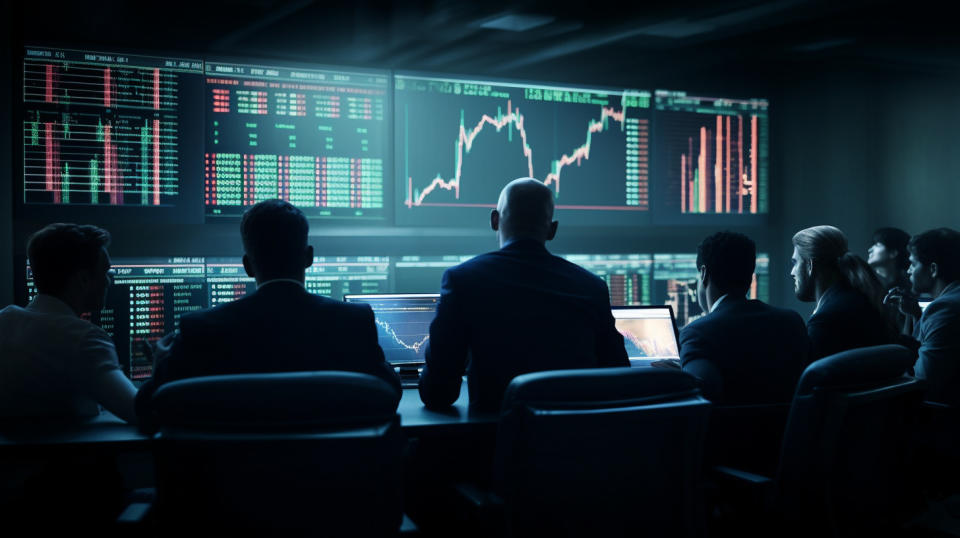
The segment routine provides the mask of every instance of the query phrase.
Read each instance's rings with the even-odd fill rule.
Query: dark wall
[[[3,124],[0,128],[0,163],[4,163],[0,168],[0,306],[12,303],[14,299],[13,290],[14,283],[12,254],[13,250],[12,237],[12,181],[11,177],[13,168],[11,161],[12,107],[11,98],[12,90],[11,39],[11,19],[7,7],[3,7],[3,20],[0,24],[0,33],[5,36],[0,53],[0,96],[0,117]]]
[[[888,88],[885,122],[882,129],[879,148],[883,164],[877,178],[883,192],[876,211],[912,234],[942,226],[960,228],[960,130],[960,94],[956,91],[960,80],[957,76],[944,77],[921,77],[893,82]]]

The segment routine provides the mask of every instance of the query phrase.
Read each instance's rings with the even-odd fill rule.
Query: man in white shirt
[[[121,370],[113,341],[103,329],[81,318],[81,314],[98,311],[103,307],[106,292],[113,279],[107,247],[110,241],[109,232],[93,226],[57,223],[49,225],[31,236],[28,245],[28,257],[39,294],[25,309],[11,304],[0,311],[0,418],[24,418],[77,419],[98,415],[100,405],[127,422],[135,422],[134,401],[136,389]]]

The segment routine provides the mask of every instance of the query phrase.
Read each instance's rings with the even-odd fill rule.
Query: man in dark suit
[[[257,204],[246,211],[240,224],[244,250],[243,263],[246,273],[257,281],[257,290],[253,294],[208,310],[184,315],[168,349],[161,351],[156,361],[153,377],[141,389],[137,397],[138,414],[149,419],[149,398],[157,387],[171,381],[198,376],[326,370],[340,370],[370,374],[383,379],[396,389],[398,403],[401,392],[399,378],[386,361],[378,342],[373,313],[368,305],[349,304],[308,293],[304,287],[305,271],[313,262],[313,248],[307,244],[308,222],[301,211],[284,200],[268,200]]]
[[[448,406],[458,398],[463,374],[467,373],[471,410],[498,412],[505,389],[513,378],[524,373],[547,370],[629,365],[622,336],[617,332],[611,312],[607,287],[602,280],[576,265],[550,254],[545,247],[545,242],[554,238],[558,224],[553,218],[553,193],[546,185],[532,178],[522,178],[509,183],[501,193],[497,208],[491,212],[491,227],[498,235],[500,250],[481,255],[446,271],[442,277],[440,302],[430,329],[430,338],[419,386],[421,399],[429,407]]]
[[[910,266],[908,272],[912,286],[912,294],[900,288],[891,289],[884,302],[899,305],[900,311],[914,319],[918,318],[919,356],[914,368],[914,374],[928,382],[927,399],[955,406],[960,406],[960,232],[945,228],[928,231],[913,237],[908,245]],[[914,294],[929,293],[934,299],[922,313]]]
[[[680,334],[680,357],[683,370],[701,379],[705,397],[716,403],[729,404],[753,404],[790,402],[796,384],[807,363],[808,337],[802,318],[794,311],[772,307],[760,301],[746,299],[755,269],[756,247],[752,240],[740,233],[720,232],[705,238],[698,247],[697,262],[699,273],[697,290],[699,304],[707,314],[684,327]]]

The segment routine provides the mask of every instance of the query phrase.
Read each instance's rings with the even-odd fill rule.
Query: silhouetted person
[[[898,333],[884,315],[882,302],[885,291],[876,275],[863,259],[849,252],[847,239],[843,232],[832,226],[821,225],[802,230],[793,235],[793,267],[791,273],[795,283],[795,291],[799,300],[809,302],[816,301],[816,308],[806,324],[811,344],[810,361],[850,349],[892,343]]]
[[[145,422],[149,417],[149,399],[156,388],[170,381],[198,376],[326,370],[354,371],[381,377],[396,389],[398,403],[401,392],[399,378],[386,361],[377,339],[377,331],[372,310],[366,304],[349,304],[309,293],[304,287],[305,271],[313,262],[313,248],[308,245],[308,222],[301,211],[285,201],[269,200],[258,203],[244,213],[240,226],[244,250],[243,263],[246,273],[257,281],[257,292],[208,310],[186,314],[181,319],[168,353],[161,352],[157,358],[152,378],[142,388],[137,398],[138,412]]]
[[[907,272],[909,265],[909,253],[907,249],[910,235],[899,228],[885,227],[875,231],[873,235],[873,242],[869,248],[867,262],[874,270],[884,289],[889,289],[895,287],[901,287],[909,289],[910,283]]]
[[[421,399],[429,407],[448,406],[458,398],[463,374],[467,374],[471,410],[499,411],[503,394],[509,382],[518,375],[535,371],[610,366],[629,366],[622,336],[617,332],[610,309],[609,292],[604,281],[576,265],[549,253],[544,242],[554,239],[558,224],[553,218],[553,191],[535,179],[523,178],[512,181],[501,192],[497,208],[491,212],[490,222],[499,239],[500,250],[478,256],[445,272],[441,284],[441,297],[430,330],[430,338],[419,386]]]
[[[910,266],[908,271],[912,285],[912,293],[899,288],[891,289],[884,301],[898,306],[903,313],[918,321],[919,356],[914,368],[915,376],[928,381],[927,399],[956,406],[960,404],[960,232],[945,228],[928,231],[913,237],[908,245]],[[934,299],[921,314],[915,294],[929,293]]]
[[[906,232],[898,228],[886,227],[875,231],[873,235],[873,244],[869,247],[867,262],[874,270],[882,285],[884,290],[896,288],[906,291],[910,291],[911,285],[907,271],[910,264],[909,260],[908,243],[911,236]],[[912,335],[914,331],[914,319],[902,313],[893,304],[885,307],[885,313],[892,324],[905,335]]]
[[[111,240],[108,232],[95,226],[58,223],[48,226],[33,234],[28,243],[28,256],[38,294],[25,308],[11,305],[0,311],[0,417],[37,417],[72,420],[98,415],[100,405],[129,423],[135,421],[134,400],[136,389],[121,370],[114,343],[106,331],[79,316],[86,313],[97,312],[103,308],[107,291],[114,280],[107,248]]]
[[[731,404],[783,403],[791,401],[797,382],[807,363],[808,339],[803,319],[794,311],[772,307],[758,300],[747,299],[755,268],[756,250],[754,242],[743,234],[720,232],[705,238],[698,247],[697,266],[699,271],[697,288],[698,302],[706,315],[689,324],[680,331],[680,356],[683,370],[701,379],[705,396],[716,403]]]

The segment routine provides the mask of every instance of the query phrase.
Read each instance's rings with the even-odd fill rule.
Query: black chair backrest
[[[779,460],[782,441],[791,405],[790,402],[747,405],[714,405],[711,411],[704,458],[708,466],[720,465],[748,471],[770,477],[775,474]]]
[[[701,531],[696,490],[710,403],[701,396],[695,379],[677,370],[606,368],[541,372],[518,376],[509,384],[504,399],[498,435],[494,471],[494,489],[505,501],[508,526],[514,536],[619,536],[646,533],[652,536],[690,536]]]
[[[778,476],[782,508],[789,519],[838,532],[892,524],[907,492],[909,443],[912,422],[922,400],[923,383],[904,374],[913,362],[912,352],[902,346],[886,345],[851,350],[820,359],[807,367],[798,384],[784,437]]]
[[[156,437],[157,511],[161,523],[246,531],[309,531],[324,535],[382,536],[397,532],[402,518],[402,455],[405,442],[395,410],[396,394],[384,381],[364,373],[316,372],[214,376],[188,379],[160,386],[153,398],[159,432]]]

